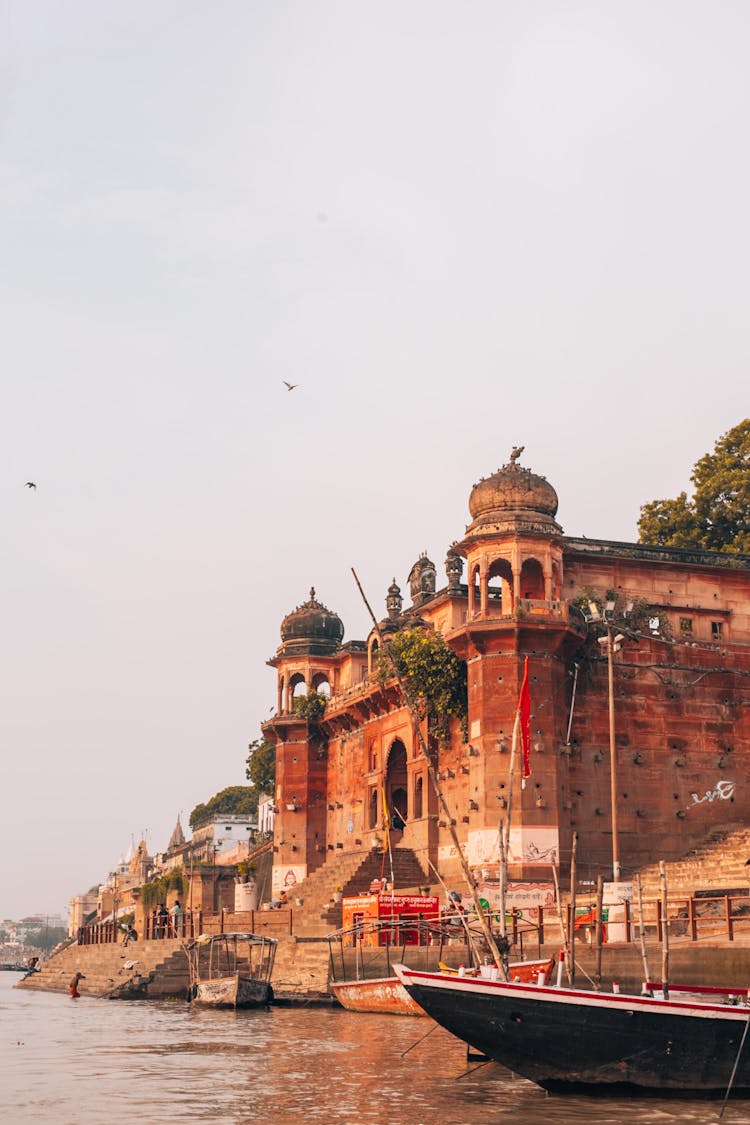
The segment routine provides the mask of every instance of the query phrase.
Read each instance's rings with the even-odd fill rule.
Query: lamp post
[[[612,842],[612,858],[613,882],[619,883],[621,870],[620,866],[617,809],[617,779],[615,733],[613,675],[613,659],[614,653],[620,650],[624,635],[615,633],[612,624],[606,622],[606,634],[599,639],[599,644],[606,649],[608,666],[608,708],[609,730],[610,770],[610,791]]]
[[[616,885],[620,881],[621,872],[619,850],[617,806],[617,772],[615,734],[614,692],[613,679],[613,661],[614,653],[619,652],[626,635],[615,631],[614,618],[615,600],[608,600],[605,604],[603,614],[595,602],[589,602],[588,612],[583,614],[588,622],[602,623],[606,633],[598,639],[599,646],[606,650],[608,669],[608,706],[610,773],[610,795],[612,842],[612,862],[613,880]]]

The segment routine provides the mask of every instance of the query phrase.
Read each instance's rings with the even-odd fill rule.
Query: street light
[[[598,644],[606,651],[608,667],[608,704],[610,767],[610,795],[612,838],[612,860],[613,880],[616,885],[620,881],[621,869],[620,865],[617,808],[617,783],[613,678],[613,655],[621,649],[626,634],[615,632],[614,618],[615,614],[615,601],[611,599],[606,602],[602,613],[595,602],[590,601],[584,616],[587,622],[602,624],[606,634],[598,638]]]

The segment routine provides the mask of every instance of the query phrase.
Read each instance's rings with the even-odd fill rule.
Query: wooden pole
[[[357,576],[356,572],[352,566],[352,574],[372,621],[382,649],[388,658],[411,717],[422,755],[425,761],[430,779],[445,816],[450,835],[458,856],[464,877],[470,891],[478,918],[486,941],[498,968],[502,968],[502,957],[491,931],[491,928],[482,908],[477,886],[455,829],[455,822],[444,796],[422,731],[418,714],[408,689],[398,669]]]
[[[570,952],[571,974],[571,987],[574,987],[575,975],[575,940],[576,918],[576,865],[578,834],[575,830],[572,837],[571,861],[570,870],[570,902],[571,908],[570,931]]]
[[[504,823],[502,819],[499,822],[500,875],[500,899],[501,921],[501,933],[503,938],[507,938],[506,908],[507,886],[507,858],[505,848]]]
[[[662,956],[662,987],[665,1000],[669,998],[668,976],[669,964],[669,935],[668,912],[668,890],[667,879],[664,861],[660,861],[659,866],[663,925]]]
[[[595,915],[596,927],[596,960],[595,987],[596,991],[601,991],[602,967],[602,958],[603,914],[603,879],[600,874],[597,878],[596,907]]]
[[[505,823],[505,827],[504,850],[507,864],[508,857],[510,853],[510,833],[513,791],[513,780],[517,753],[518,737],[520,729],[520,710],[517,708],[515,716],[512,734],[508,779],[507,810],[507,819]]]
[[[644,973],[644,982],[650,981],[650,974],[645,939],[645,930],[643,912],[643,898],[641,877],[640,873],[636,873],[636,880],[638,893],[639,915],[639,926],[641,953]]]
[[[563,915],[562,907],[559,888],[559,884],[556,867],[553,861],[552,867],[552,871],[555,890],[555,898],[560,928],[561,938],[565,949],[563,949],[568,977],[569,984],[572,988],[572,980],[567,932]]]

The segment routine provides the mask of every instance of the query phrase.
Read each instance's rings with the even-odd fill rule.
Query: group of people
[[[152,913],[152,934],[153,938],[181,937],[183,929],[182,908],[178,899],[173,904],[168,910],[164,902]]]

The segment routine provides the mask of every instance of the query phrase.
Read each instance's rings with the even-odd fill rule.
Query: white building
[[[208,817],[193,828],[192,842],[194,859],[207,861],[211,861],[221,854],[236,851],[243,843],[249,847],[254,845],[258,830],[258,819],[248,814],[222,814]]]

